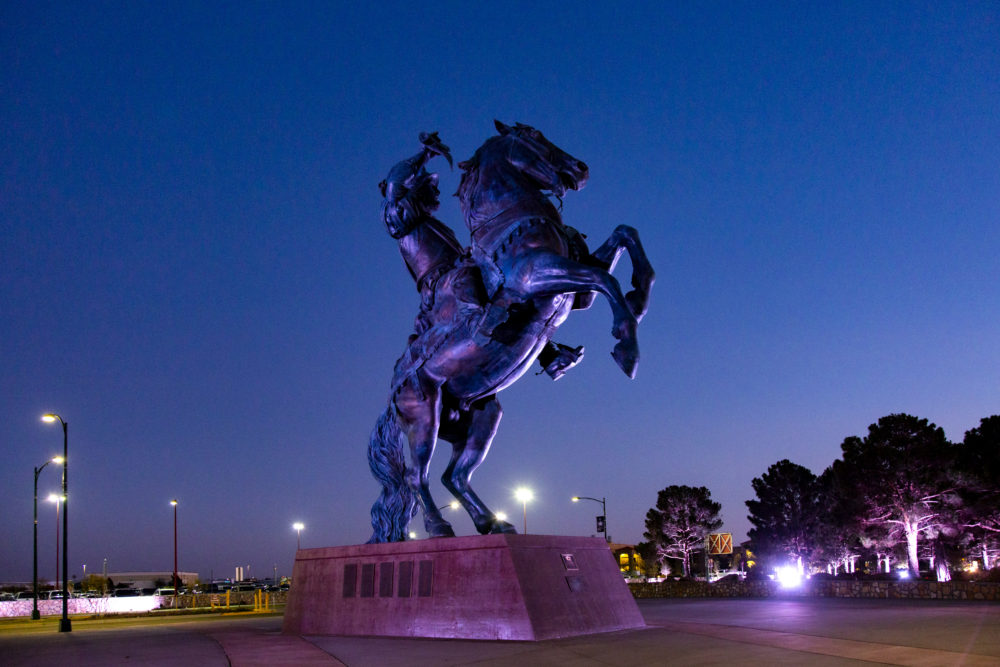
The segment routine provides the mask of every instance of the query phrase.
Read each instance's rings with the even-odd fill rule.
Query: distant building
[[[109,572],[107,576],[117,588],[123,585],[132,588],[154,588],[172,585],[173,571],[156,571],[154,572]],[[198,573],[186,572],[178,572],[178,577],[181,581],[183,586],[190,587],[194,586],[199,578]]]
[[[641,556],[633,545],[617,543],[609,543],[609,547],[613,554],[621,572],[628,576],[634,576],[646,572],[646,564]]]

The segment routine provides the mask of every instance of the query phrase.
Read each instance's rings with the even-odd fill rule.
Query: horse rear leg
[[[429,465],[436,445],[440,420],[441,391],[438,385],[418,371],[414,382],[420,386],[404,385],[394,398],[398,419],[409,443],[411,464],[415,474],[411,482],[423,511],[425,531],[432,537],[449,537],[455,535],[451,525],[443,518],[430,492],[429,485]]]
[[[470,477],[486,457],[502,416],[502,409],[494,395],[473,404],[453,425],[453,431],[446,436],[453,444],[453,455],[442,477],[443,484],[459,501],[469,514],[480,534],[501,533],[516,533],[515,527],[504,521],[500,521],[470,487]]]
[[[637,321],[641,320],[647,311],[650,291],[655,280],[655,273],[650,263],[639,238],[637,230],[627,225],[619,225],[605,243],[592,253],[591,257],[598,261],[600,266],[609,272],[613,271],[623,251],[627,249],[633,267],[631,283],[634,289],[625,295],[625,299]]]
[[[605,295],[611,307],[614,320],[612,334],[619,341],[611,354],[618,365],[630,378],[634,378],[639,356],[637,337],[637,320],[621,291],[618,281],[609,273],[601,268],[583,264],[549,251],[535,251],[518,258],[507,278],[506,287],[524,299],[597,291]]]

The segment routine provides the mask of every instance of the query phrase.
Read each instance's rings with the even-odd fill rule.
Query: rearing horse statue
[[[382,218],[398,245],[421,294],[421,310],[404,354],[396,363],[388,406],[376,423],[369,444],[369,464],[384,489],[372,508],[373,542],[402,541],[419,504],[430,537],[454,536],[452,526],[444,519],[429,489],[429,463],[439,438],[452,443],[452,457],[441,479],[483,534],[517,532],[511,524],[497,519],[470,486],[471,475],[485,458],[503,415],[495,394],[518,380],[537,359],[554,380],[582,358],[582,349],[551,343],[551,336],[572,310],[588,308],[597,292],[608,298],[613,314],[614,360],[629,377],[634,377],[639,357],[636,329],[647,308],[654,275],[635,230],[622,224],[599,249],[590,254],[582,234],[565,225],[552,199],[583,187],[588,177],[587,165],[559,149],[534,128],[519,123],[511,127],[496,121],[498,136],[491,137],[460,167],[464,172],[457,194],[472,241],[470,249],[463,249],[450,229],[431,215],[438,207],[437,175],[426,172],[425,164],[436,155],[452,158],[435,133],[421,135],[422,152],[395,165],[382,185]],[[633,264],[632,290],[624,295],[611,272],[624,250],[629,252]]]

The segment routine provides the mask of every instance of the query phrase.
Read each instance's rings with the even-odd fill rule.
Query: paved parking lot
[[[231,665],[235,666],[278,665],[420,666],[425,665],[714,665],[727,663],[745,665],[1000,665],[1000,604],[878,600],[744,600],[639,600],[648,629],[542,642],[490,642],[450,640],[337,637],[289,637],[280,634],[281,616],[246,615],[74,622],[73,633],[59,634],[54,620],[0,625],[0,665]]]

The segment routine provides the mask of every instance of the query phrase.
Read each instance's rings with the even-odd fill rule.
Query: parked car
[[[117,589],[112,593],[112,597],[137,597],[142,595],[142,593],[139,589],[131,588],[123,588],[121,589]]]
[[[12,593],[8,592],[0,593],[0,601],[14,601],[17,597]]]
[[[161,596],[175,596],[175,589],[167,587],[162,587],[155,590],[154,595]]]

